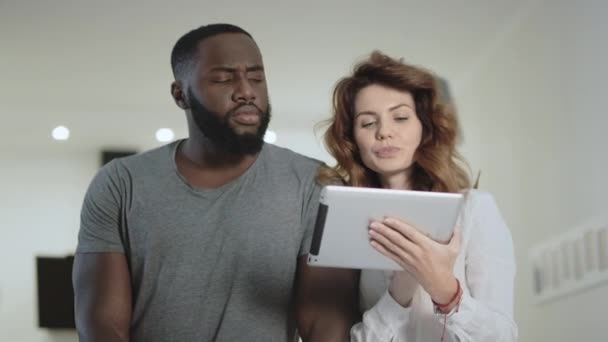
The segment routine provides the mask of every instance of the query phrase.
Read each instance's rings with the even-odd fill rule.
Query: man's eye
[[[214,83],[226,83],[231,81],[231,79],[227,78],[225,79],[212,79],[211,81]]]
[[[248,79],[253,82],[259,83],[264,81],[265,80],[264,73],[262,72],[256,71],[258,72],[251,72],[247,74]]]

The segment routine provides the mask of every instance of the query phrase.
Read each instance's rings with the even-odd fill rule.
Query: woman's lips
[[[385,147],[381,147],[373,149],[373,153],[377,156],[381,158],[388,158],[393,157],[400,152],[400,148],[393,146],[383,146]]]

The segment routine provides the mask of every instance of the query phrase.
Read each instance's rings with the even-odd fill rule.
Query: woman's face
[[[413,158],[422,138],[422,126],[415,109],[415,103],[411,93],[379,85],[369,85],[358,92],[355,102],[354,138],[359,149],[361,158],[364,164],[379,175],[381,180],[385,180],[390,177],[402,174],[408,177],[408,172],[414,161]]]

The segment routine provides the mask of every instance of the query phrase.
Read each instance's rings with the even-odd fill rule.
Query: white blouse
[[[463,230],[461,249],[454,266],[454,273],[461,283],[463,292],[459,308],[448,315],[444,341],[449,342],[464,341],[486,342],[517,341],[517,327],[513,317],[513,299],[515,268],[513,245],[511,235],[499,211],[491,194],[471,189],[467,194],[465,204],[458,220]],[[392,272],[377,270],[362,270],[360,282],[360,307],[364,313],[362,321],[351,328],[351,341],[440,342],[445,316],[434,312],[434,308],[430,296],[420,286],[415,293],[409,308],[404,308],[393,299],[388,290]]]

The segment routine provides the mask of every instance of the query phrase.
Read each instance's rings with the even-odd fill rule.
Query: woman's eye
[[[407,116],[399,116],[394,118],[396,119],[394,120],[399,121],[405,121],[409,119],[409,117]]]
[[[375,123],[375,121],[370,121],[366,122],[362,122],[361,125],[362,128],[367,128],[373,126]]]

